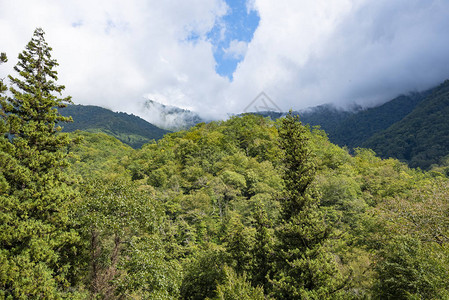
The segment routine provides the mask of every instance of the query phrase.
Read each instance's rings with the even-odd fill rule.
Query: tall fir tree
[[[56,299],[68,294],[67,289],[73,279],[71,275],[74,267],[71,263],[79,238],[76,232],[69,227],[68,210],[75,198],[75,195],[63,173],[63,169],[67,166],[67,146],[73,142],[67,135],[58,133],[62,129],[56,125],[60,122],[66,122],[71,120],[60,115],[57,109],[65,106],[71,97],[63,98],[58,97],[65,87],[57,84],[57,73],[54,69],[58,64],[50,55],[51,50],[44,38],[44,31],[38,28],[23,52],[19,54],[19,61],[13,69],[18,73],[17,77],[8,76],[11,83],[10,96],[0,98],[1,118],[5,129],[0,139],[0,167],[3,183],[0,192],[0,270],[0,296],[25,299],[36,298]]]
[[[281,198],[281,221],[275,232],[279,242],[277,254],[277,263],[272,280],[274,296],[279,299],[325,299],[333,297],[335,292],[340,288],[341,278],[333,255],[326,250],[326,243],[329,238],[331,231],[324,221],[324,217],[319,209],[319,197],[312,184],[316,173],[316,165],[309,144],[310,131],[300,123],[298,116],[294,116],[291,111],[282,121],[279,130],[279,145],[283,152],[283,157],[285,190]]]

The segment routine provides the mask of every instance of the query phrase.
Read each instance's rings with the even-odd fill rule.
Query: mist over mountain
[[[205,121],[196,113],[189,110],[183,109],[178,107],[165,105],[155,101],[148,99],[143,103],[142,108],[141,115],[144,119],[153,124],[161,128],[168,130],[174,131],[178,130],[187,129],[197,124]]]

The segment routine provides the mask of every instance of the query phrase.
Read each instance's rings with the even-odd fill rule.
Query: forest
[[[427,171],[411,168],[396,159],[380,159],[372,150],[359,148],[353,153],[330,142],[325,132],[317,128],[306,126],[292,113],[275,121],[256,115],[235,116],[225,121],[201,123],[188,130],[166,134],[162,139],[145,144],[141,149],[135,149],[106,134],[85,132],[63,133],[60,126],[72,120],[59,112],[72,98],[62,96],[65,87],[57,83],[57,61],[51,57],[51,47],[46,43],[42,29],[36,29],[32,39],[18,58],[15,73],[0,83],[0,299],[449,299],[449,159]],[[8,59],[2,52],[1,62]]]

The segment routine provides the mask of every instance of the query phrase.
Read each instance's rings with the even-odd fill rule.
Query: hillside
[[[427,170],[432,164],[439,163],[440,159],[449,154],[449,79],[435,89],[407,116],[387,129],[374,135],[362,145],[371,148],[382,157],[394,157],[406,162],[412,167],[419,167]]]
[[[379,106],[358,111],[354,114],[350,114],[334,127],[323,124],[322,127],[328,134],[331,141],[341,146],[346,146],[350,149],[362,146],[365,141],[375,134],[386,129],[395,123],[401,120],[411,112],[431,91],[426,91],[418,94],[418,92],[400,96]]]
[[[102,132],[108,134],[129,145],[134,148],[139,148],[144,144],[153,140],[157,140],[163,137],[168,131],[157,127],[151,124],[139,117],[121,112],[115,112],[98,106],[70,105],[60,110],[62,115],[67,116],[72,116],[74,122],[64,124],[63,129],[64,132],[72,132],[78,130],[93,132]]]

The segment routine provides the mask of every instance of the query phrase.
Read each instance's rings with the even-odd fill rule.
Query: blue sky
[[[206,39],[213,45],[213,55],[216,62],[215,70],[221,76],[227,77],[232,81],[234,73],[239,62],[243,60],[245,56],[248,43],[253,39],[254,33],[259,25],[260,19],[258,12],[244,1],[240,0],[226,0],[227,10],[225,15],[217,19],[212,28],[206,35]],[[195,42],[202,37],[193,33],[189,36],[188,40]]]
[[[233,50],[230,47],[232,41],[237,42],[244,42],[243,47],[249,43],[252,39],[255,31],[259,24],[260,18],[256,10],[249,10],[245,2],[241,0],[227,0],[226,2],[229,8],[227,14],[220,19],[214,26],[207,36],[214,47],[214,57],[217,63],[216,68],[217,73],[222,76],[226,76],[232,80],[232,76],[236,68],[238,63],[244,59],[245,50],[243,53],[228,53]]]

